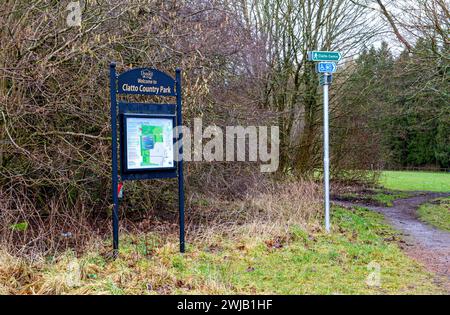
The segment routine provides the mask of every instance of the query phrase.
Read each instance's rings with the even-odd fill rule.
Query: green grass
[[[173,241],[158,241],[156,236],[139,237],[127,235],[122,238],[120,257],[114,261],[107,260],[96,252],[86,254],[79,259],[82,278],[78,287],[67,287],[59,285],[59,292],[49,288],[62,281],[68,259],[41,269],[44,273],[35,277],[42,280],[33,282],[33,292],[43,293],[48,292],[83,294],[267,294],[435,294],[445,293],[433,283],[433,276],[405,255],[395,243],[396,233],[384,223],[380,215],[361,208],[350,210],[333,208],[333,231],[330,235],[321,231],[307,232],[298,226],[293,226],[288,234],[268,239],[247,236],[233,239],[218,235],[211,239],[189,243],[187,251],[184,255],[179,254],[175,235]],[[366,281],[374,264],[380,267],[380,286],[370,286]],[[110,243],[105,243],[105,248],[109,248]]]
[[[386,193],[380,192],[370,197],[374,200],[386,206],[390,207],[393,205],[393,201],[397,199],[409,197],[407,196],[409,195],[401,192],[393,192],[388,194]]]
[[[439,198],[430,203],[424,204],[419,207],[418,212],[420,219],[440,229],[450,232],[450,198]]]
[[[380,184],[387,189],[409,191],[423,191],[446,192],[450,192],[450,173],[421,172],[399,171],[383,171],[380,177]]]
[[[397,200],[398,199],[406,198],[410,196],[410,193],[402,191],[391,191],[375,190],[377,193],[372,196],[373,199],[388,207],[393,206],[393,201]]]
[[[410,193],[399,191],[390,191],[388,192],[380,189],[376,189],[371,193],[366,192],[368,191],[342,194],[340,197],[349,200],[355,200],[360,202],[363,204],[371,204],[375,203],[381,206],[391,207],[393,205],[393,201],[399,199],[408,197]]]

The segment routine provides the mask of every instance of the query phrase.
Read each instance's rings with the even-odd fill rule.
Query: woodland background
[[[345,58],[340,64],[331,89],[331,161],[333,180],[338,181],[374,181],[377,170],[403,167],[450,168],[449,43],[450,6],[447,0],[390,1],[386,0],[192,0],[183,1],[137,0],[119,1],[113,0],[83,1],[82,27],[69,27],[66,22],[68,1],[47,1],[3,0],[0,10],[0,238],[7,247],[27,252],[31,249],[49,251],[82,246],[91,235],[108,233],[111,208],[110,194],[111,150],[108,74],[110,61],[117,61],[119,73],[135,66],[154,67],[173,74],[176,67],[182,68],[184,80],[183,111],[185,125],[190,126],[194,118],[202,117],[204,125],[278,125],[280,129],[280,167],[276,174],[261,174],[256,163],[222,163],[188,162],[186,169],[186,203],[190,220],[205,220],[224,209],[224,204],[209,206],[209,212],[198,214],[204,196],[214,196],[224,203],[263,191],[269,192],[280,183],[317,176],[322,164],[322,95],[314,65],[306,60],[307,50],[340,50]],[[128,182],[120,211],[129,228],[146,229],[141,224],[145,218],[160,222],[176,222],[175,181]],[[77,237],[66,238],[68,233]]]

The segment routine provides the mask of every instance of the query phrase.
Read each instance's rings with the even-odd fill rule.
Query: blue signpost
[[[336,63],[332,62],[320,62],[316,64],[316,72],[319,73],[335,73],[337,69],[337,67]]]
[[[112,131],[112,193],[113,209],[112,213],[113,233],[113,255],[117,258],[119,247],[119,188],[119,169],[118,148],[120,151],[120,181],[164,178],[178,178],[178,185],[179,218],[180,230],[180,252],[185,252],[184,220],[184,198],[182,134],[181,130],[182,122],[182,106],[181,73],[180,69],[176,69],[176,80],[166,73],[150,68],[134,68],[117,76],[115,63],[111,63],[110,70],[111,127]],[[126,94],[151,95],[176,98],[176,104],[134,103],[117,100],[117,96]],[[118,129],[117,118],[119,117],[119,129],[120,149],[117,145]],[[173,130],[177,130],[178,134],[174,135]],[[178,147],[176,149],[174,143],[178,143]]]
[[[324,149],[324,155],[323,159],[324,163],[324,197],[325,219],[325,228],[328,233],[330,230],[330,187],[329,178],[330,180],[329,171],[329,97],[329,87],[332,83],[332,73],[336,73],[337,67],[336,62],[340,61],[342,57],[341,52],[327,51],[311,51],[307,53],[307,59],[310,61],[316,62],[316,72],[320,74],[320,78],[319,82],[322,87],[323,85],[323,96],[324,100],[323,117]]]

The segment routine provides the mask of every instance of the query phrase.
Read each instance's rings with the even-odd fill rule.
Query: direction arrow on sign
[[[332,62],[320,62],[316,64],[316,72],[319,73],[335,73],[337,69],[337,67],[336,63]]]
[[[325,51],[310,51],[312,52],[308,52],[308,60],[311,61],[340,61],[342,57],[341,53],[339,52]]]

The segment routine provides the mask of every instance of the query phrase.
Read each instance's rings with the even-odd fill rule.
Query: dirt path
[[[389,223],[396,229],[402,232],[404,241],[400,245],[406,252],[410,256],[420,262],[430,271],[442,276],[440,281],[450,294],[450,233],[435,228],[419,220],[416,211],[420,205],[436,198],[450,196],[448,193],[440,193],[418,192],[414,196],[404,199],[395,200],[392,207],[379,207],[348,202],[340,201],[336,201],[333,203],[344,206],[362,206],[380,213],[384,215]]]

